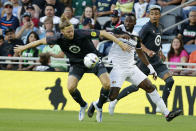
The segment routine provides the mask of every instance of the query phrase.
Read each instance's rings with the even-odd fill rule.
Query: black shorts
[[[95,68],[91,69],[85,67],[85,66],[77,64],[71,65],[70,69],[69,70],[69,76],[71,75],[75,76],[79,81],[81,79],[84,73],[93,73],[99,77],[100,75],[107,72],[107,70],[104,65],[103,63],[100,63],[96,65]]]
[[[169,71],[166,65],[161,62],[159,62],[155,64],[152,64],[153,67],[157,73],[158,77],[163,78],[164,75],[168,72],[169,72]],[[149,68],[140,60],[137,64],[138,68],[146,75],[148,76],[150,72]]]

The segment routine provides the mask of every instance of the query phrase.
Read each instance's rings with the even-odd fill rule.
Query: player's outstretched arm
[[[145,45],[141,43],[142,49],[149,57],[151,57],[155,55],[155,52],[151,50],[148,49]]]
[[[157,74],[153,67],[152,66],[149,62],[147,58],[142,49],[143,48],[136,48],[136,53],[137,51],[138,56],[141,60],[150,70],[150,74],[154,75],[153,76],[153,79],[156,80],[157,78]]]
[[[46,43],[46,38],[43,38],[43,39],[32,42],[26,45],[20,46],[22,45],[16,45],[14,48],[14,52],[16,53],[20,53],[25,50],[29,48],[35,47],[41,45],[42,44],[46,44],[47,42]]]
[[[124,43],[111,34],[103,30],[101,31],[100,32],[100,36],[104,37],[110,40],[111,40],[117,44],[122,48],[122,50],[130,52],[131,48],[130,46]]]

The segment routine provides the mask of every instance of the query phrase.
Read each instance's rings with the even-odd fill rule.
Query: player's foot
[[[93,116],[95,109],[95,108],[93,104],[92,102],[88,110],[88,117],[92,118],[91,117]]]
[[[88,106],[87,102],[86,105],[84,107],[80,107],[79,117],[79,121],[82,121],[84,119],[85,115],[85,110],[86,110]]]
[[[162,113],[161,109],[158,107],[156,107],[156,113]]]
[[[96,117],[97,122],[102,122],[102,108],[98,108],[97,105],[97,103],[95,102],[93,102],[94,108],[95,108],[97,112]]]
[[[170,121],[181,114],[183,112],[181,111],[183,110],[179,109],[175,111],[171,111],[166,118],[167,121],[169,122]]]
[[[113,115],[115,107],[117,103],[117,99],[115,99],[115,100],[110,102],[109,105],[109,114],[112,115]]]

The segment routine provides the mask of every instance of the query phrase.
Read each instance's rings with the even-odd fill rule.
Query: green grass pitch
[[[0,131],[196,131],[196,117],[190,116],[180,116],[176,118],[171,122],[167,122],[163,116],[159,115],[149,115],[127,114],[114,114],[114,116],[110,116],[107,112],[103,114],[103,123],[97,123],[95,119],[95,115],[90,119],[86,114],[84,122],[78,121],[78,112],[64,111],[59,111],[37,110],[27,110],[5,109],[0,109]]]

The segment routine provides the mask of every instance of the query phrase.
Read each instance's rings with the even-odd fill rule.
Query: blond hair
[[[67,17],[63,14],[62,15],[60,20],[59,27],[60,29],[64,29],[64,28],[72,25]]]

